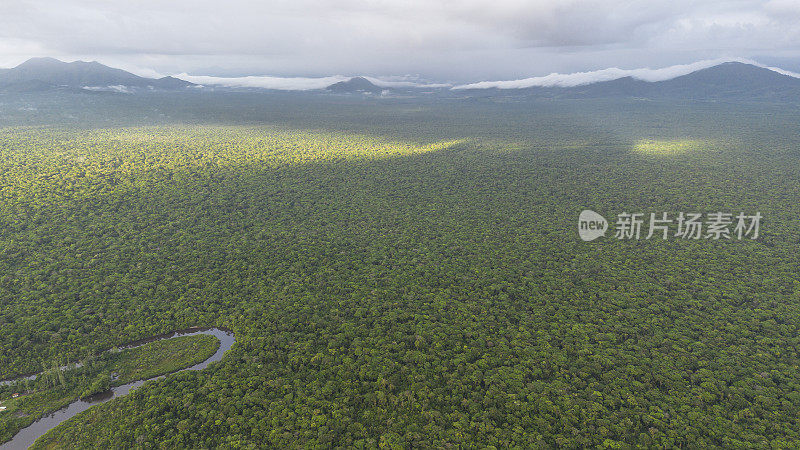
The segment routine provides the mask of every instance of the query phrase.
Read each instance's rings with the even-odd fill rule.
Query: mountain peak
[[[690,73],[673,79],[678,79],[687,77],[699,81],[739,81],[746,80],[755,81],[780,80],[792,82],[798,82],[797,78],[783,74],[771,69],[747,63],[731,61],[732,62],[726,62]]]
[[[568,88],[569,93],[574,95],[596,97],[632,97],[670,99],[721,100],[756,100],[783,101],[800,99],[800,79],[779,73],[771,69],[741,62],[726,62],[698,70],[687,74],[660,81],[645,81],[627,77],[585,85],[581,87]]]
[[[0,88],[14,86],[18,89],[26,90],[25,86],[36,85],[40,91],[42,86],[49,86],[53,88],[59,88],[82,89],[87,87],[98,88],[106,88],[110,86],[122,86],[138,88],[146,88],[175,89],[193,85],[192,83],[168,77],[160,79],[144,78],[123,70],[106,66],[96,61],[87,62],[83,61],[78,61],[67,63],[54,58],[46,57],[32,58],[17,66],[0,73]]]
[[[710,98],[721,100],[742,98],[774,100],[800,99],[800,79],[776,72],[775,70],[741,62],[727,62],[658,83],[659,87],[665,95],[695,98]]]
[[[364,77],[358,76],[345,81],[335,83],[327,87],[327,90],[342,93],[354,93],[358,92],[363,93],[373,93],[380,94],[384,89],[374,84]]]
[[[615,97],[662,99],[728,100],[732,101],[743,100],[800,101],[800,78],[756,63],[744,61],[705,61],[685,66],[676,66],[660,69],[635,69],[629,70],[609,69],[571,74],[552,74],[548,76],[517,80],[475,83],[458,87],[468,91],[471,95],[496,95],[507,96],[520,95],[562,98]],[[482,89],[487,90],[485,94],[477,93]],[[609,75],[620,75],[609,79]]]
[[[63,65],[68,64],[52,57],[34,57],[29,59],[14,68],[22,68],[45,67],[51,67]]]

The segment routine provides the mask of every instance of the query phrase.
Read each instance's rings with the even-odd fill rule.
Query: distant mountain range
[[[334,83],[318,91],[348,95],[370,95],[391,94],[481,98],[552,98],[556,99],[609,98],[671,99],[753,101],[781,101],[800,102],[800,79],[765,68],[741,62],[726,62],[667,80],[651,82],[628,77],[568,87],[531,87],[504,89],[495,87],[452,90],[445,87],[436,88],[405,86],[401,88],[382,87],[361,76]],[[0,92],[23,92],[60,90],[83,91],[135,92],[141,90],[171,91],[200,86],[174,77],[147,78],[94,62],[64,62],[51,58],[33,58],[12,69],[0,69]]]
[[[79,61],[68,63],[51,58],[32,58],[16,67],[0,70],[0,90],[21,92],[32,91],[42,91],[58,89],[104,90],[119,91],[135,89],[147,89],[170,90],[192,87],[192,83],[172,77],[166,77],[155,79],[141,77],[120,69],[112,68],[96,62],[87,62]]]

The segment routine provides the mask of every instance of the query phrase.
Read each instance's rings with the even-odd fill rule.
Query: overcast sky
[[[409,74],[436,81],[465,82],[488,80],[507,80],[612,67],[625,68],[660,67],[726,57],[746,58],[800,72],[800,0],[716,0],[584,1],[558,0],[470,0],[448,1],[424,0],[262,0],[0,0],[0,67],[11,67],[33,56],[51,56],[66,60],[96,60],[144,75],[188,73],[195,75],[227,76],[258,75],[314,77],[340,75],[400,76]]]

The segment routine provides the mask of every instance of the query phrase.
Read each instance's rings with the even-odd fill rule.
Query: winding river
[[[142,380],[114,387],[108,391],[95,395],[84,400],[78,400],[61,409],[39,419],[27,427],[19,431],[11,440],[0,445],[0,449],[25,449],[32,445],[36,439],[55,427],[79,413],[84,411],[94,406],[125,395],[149,381],[161,378],[167,375],[163,375],[146,380]],[[217,351],[209,358],[193,366],[172,373],[190,370],[201,370],[222,359],[223,355],[230,349],[235,342],[235,337],[231,332],[216,328],[209,329],[191,329],[153,337],[119,347],[121,349],[134,348],[150,342],[184,336],[191,336],[201,334],[216,336],[219,340],[220,345]],[[10,380],[15,383],[18,380]]]

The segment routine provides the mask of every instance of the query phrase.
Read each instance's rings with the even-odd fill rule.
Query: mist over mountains
[[[525,87],[523,82],[485,82],[454,87],[446,84],[429,84],[409,82],[382,83],[378,80],[360,76],[350,78],[340,77],[321,78],[315,83],[306,78],[298,89],[330,95],[394,96],[398,95],[482,98],[546,98],[557,99],[610,98],[673,99],[755,101],[800,101],[800,79],[785,72],[744,62],[732,61],[717,64],[667,79],[650,81],[629,75],[607,80],[582,82],[554,82],[545,77],[530,79],[543,85]],[[198,84],[175,77],[148,78],[95,62],[64,62],[51,58],[33,58],[13,68],[0,70],[0,92],[14,93],[60,91],[87,92],[135,93],[141,91],[178,91],[188,89],[237,90],[234,84],[215,85],[213,77],[204,77],[208,83]],[[269,91],[252,82],[246,89]],[[284,82],[279,90],[294,90],[291,83]],[[562,79],[576,78],[566,74]],[[609,78],[607,69],[602,75]]]

